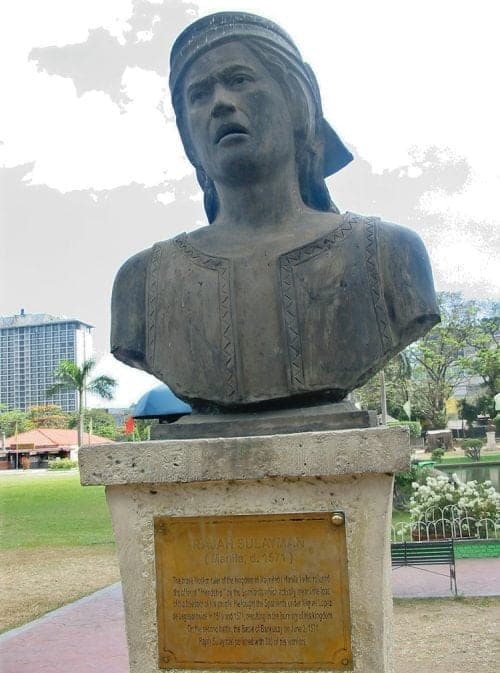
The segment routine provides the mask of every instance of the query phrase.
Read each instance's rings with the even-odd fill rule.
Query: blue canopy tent
[[[190,414],[192,410],[190,406],[175,396],[168,386],[164,384],[160,384],[143,395],[133,407],[131,416],[134,418],[158,418],[164,421],[171,422],[176,420],[183,415]]]

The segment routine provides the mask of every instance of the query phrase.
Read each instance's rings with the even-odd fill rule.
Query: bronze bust
[[[314,75],[287,34],[278,26],[262,17],[236,12],[225,12],[202,18],[187,28],[177,39],[172,49],[170,87],[179,131],[202,188],[209,225],[160,243],[130,258],[119,271],[113,288],[111,349],[117,359],[151,373],[168,384],[176,394],[200,410],[251,410],[339,401],[384,366],[386,361],[439,322],[429,261],[420,237],[406,228],[350,213],[340,214],[327,191],[324,179],[344,166],[353,158],[323,116],[319,91]]]

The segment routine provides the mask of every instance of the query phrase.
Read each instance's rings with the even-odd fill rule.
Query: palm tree
[[[54,374],[55,383],[47,390],[47,395],[51,396],[64,389],[72,389],[77,391],[78,395],[78,447],[81,448],[83,440],[84,402],[85,393],[89,392],[98,396],[104,399],[112,400],[114,389],[117,384],[116,380],[108,376],[103,375],[90,379],[92,371],[96,365],[95,360],[89,359],[84,361],[81,367],[69,360],[62,360],[59,364]]]

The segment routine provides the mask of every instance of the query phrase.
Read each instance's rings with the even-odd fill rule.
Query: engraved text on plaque
[[[339,670],[352,669],[349,603],[345,530],[342,514],[322,513],[299,514],[222,516],[210,517],[155,517],[155,532],[159,664],[161,668],[219,668],[303,669],[324,668]]]

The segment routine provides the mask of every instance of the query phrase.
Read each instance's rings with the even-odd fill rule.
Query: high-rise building
[[[26,314],[22,308],[20,314],[14,316],[0,317],[0,404],[4,404],[9,409],[27,410],[31,406],[45,404],[56,404],[66,411],[76,411],[78,403],[78,396],[75,390],[64,390],[49,398],[46,393],[48,388],[54,383],[54,373],[61,360],[71,360],[79,366],[92,356],[92,326],[79,320],[45,314]]]

